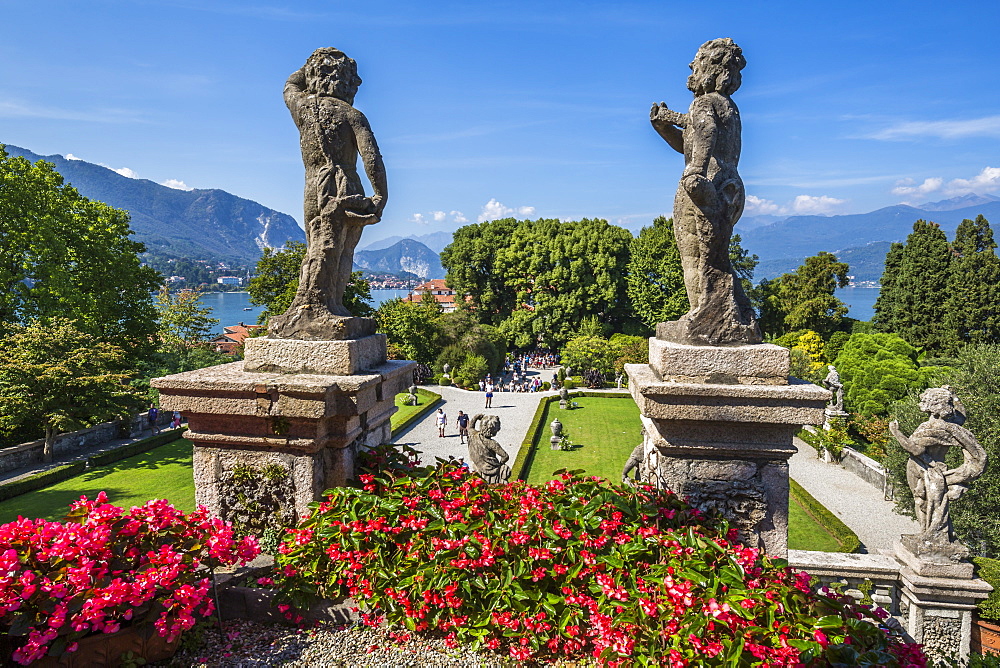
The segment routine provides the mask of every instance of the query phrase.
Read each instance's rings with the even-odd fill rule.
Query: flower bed
[[[65,522],[23,519],[0,526],[0,623],[11,637],[24,640],[13,653],[14,660],[24,666],[48,654],[57,657],[77,650],[80,638],[95,633],[114,634],[126,623],[141,625],[151,622],[160,636],[170,643],[195,624],[195,615],[210,615],[215,608],[209,594],[211,581],[202,567],[232,565],[253,559],[260,552],[253,538],[236,540],[230,527],[217,518],[210,518],[203,506],[187,516],[161,499],[127,511],[107,503],[103,491],[92,501],[84,497],[72,505]]]
[[[437,467],[362,475],[363,489],[337,488],[288,536],[280,549],[278,583],[287,602],[304,609],[318,598],[355,597],[370,624],[385,619],[408,632],[440,633],[451,643],[495,650],[520,660],[589,654],[610,665],[841,665],[924,666],[920,650],[877,626],[886,614],[834,593],[812,593],[808,575],[795,572],[753,550],[732,543],[734,535],[719,518],[706,518],[672,494],[649,489],[629,490],[566,472],[542,488],[518,482],[494,486],[450,462]]]

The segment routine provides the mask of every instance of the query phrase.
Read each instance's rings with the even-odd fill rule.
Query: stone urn
[[[552,434],[550,440],[551,450],[557,450],[561,449],[562,435],[563,424],[556,418],[551,422],[550,427]]]

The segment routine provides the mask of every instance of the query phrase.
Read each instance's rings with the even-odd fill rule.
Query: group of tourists
[[[531,368],[541,369],[545,369],[560,365],[561,357],[558,353],[543,349],[536,349],[537,350],[515,355],[509,353],[505,361],[504,372],[505,375],[510,372],[520,373],[526,371]]]
[[[509,374],[504,374],[496,378],[489,374],[483,379],[479,381],[479,390],[486,395],[486,408],[491,408],[491,400],[494,392],[538,392],[542,386],[542,379],[538,376],[528,377],[526,373],[513,372]]]

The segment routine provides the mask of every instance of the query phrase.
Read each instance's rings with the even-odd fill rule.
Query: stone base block
[[[320,499],[324,490],[343,485],[353,476],[355,454],[391,440],[390,416],[396,411],[394,397],[411,385],[414,362],[389,361],[362,374],[346,375],[286,374],[245,371],[241,361],[155,379],[150,383],[159,390],[163,409],[180,411],[188,420],[189,430],[183,435],[193,441],[196,500],[224,519],[230,519],[241,510],[233,507],[232,487],[237,484],[249,485],[242,495],[259,494],[294,505],[294,517],[302,517],[311,501]]]
[[[904,535],[894,546],[896,558],[915,574],[922,577],[943,578],[972,579],[974,572],[974,564],[964,559],[969,555],[968,549],[958,543],[951,544],[955,547],[952,554],[940,553],[921,554],[919,536],[913,535]]]
[[[299,374],[348,375],[357,374],[383,365],[386,361],[386,335],[374,334],[358,339],[327,341],[312,341],[292,339],[250,338],[245,340],[244,371],[251,372]]]
[[[629,381],[629,388],[643,415],[659,419],[686,420],[705,420],[717,422],[790,424],[798,425],[822,424],[824,420],[824,409],[831,395],[829,391],[814,385],[795,380],[790,385],[743,385],[675,382],[661,379],[651,365],[631,364],[625,366]]]
[[[904,564],[900,571],[901,595],[901,608],[905,618],[907,631],[914,641],[923,645],[923,649],[932,662],[954,657],[965,659],[969,656],[972,636],[972,616],[979,601],[987,597],[992,590],[992,586],[980,579],[968,578],[924,577],[917,574]]]
[[[686,345],[652,337],[649,342],[649,363],[661,380],[688,383],[761,385],[787,385],[790,367],[790,350],[771,344],[760,344],[720,347]]]
[[[360,339],[375,334],[378,323],[372,318],[336,315],[330,312],[325,306],[316,304],[306,304],[294,310],[290,309],[281,315],[271,316],[268,322],[269,334],[276,338],[319,341]]]

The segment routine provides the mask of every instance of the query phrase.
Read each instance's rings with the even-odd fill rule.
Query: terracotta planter
[[[96,666],[112,667],[121,665],[122,658],[131,652],[133,657],[142,657],[149,663],[166,660],[172,657],[179,647],[180,639],[169,643],[150,625],[143,628],[127,627],[113,634],[96,634],[87,636],[77,641],[79,646],[75,652],[65,653],[60,657],[46,656],[34,662],[30,666],[42,668],[84,668]],[[4,665],[14,665],[8,653]]]
[[[1000,625],[982,620],[978,619],[974,619],[971,631],[971,649],[973,653],[986,654],[1000,654]]]

